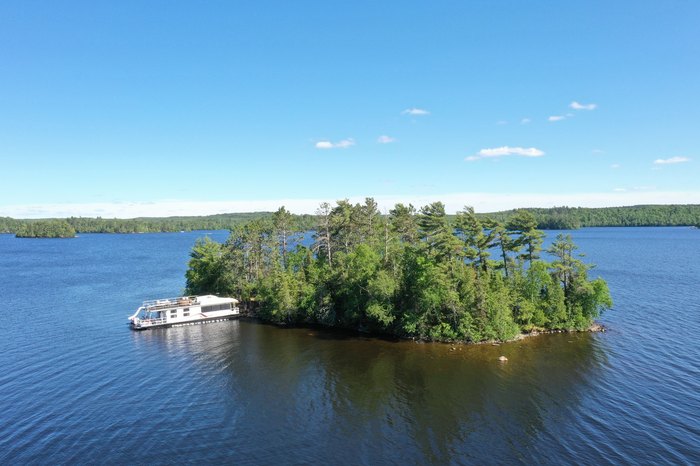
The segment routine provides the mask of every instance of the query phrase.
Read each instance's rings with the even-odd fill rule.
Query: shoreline
[[[514,338],[502,341],[498,340],[487,340],[476,342],[472,341],[450,340],[433,340],[415,337],[403,337],[392,334],[373,332],[364,330],[330,326],[316,323],[288,323],[268,321],[256,316],[249,314],[241,314],[240,319],[265,325],[269,325],[283,329],[294,329],[292,328],[322,330],[336,334],[339,338],[356,337],[374,338],[383,340],[396,342],[403,341],[410,341],[421,344],[470,345],[497,345],[519,341],[536,336],[569,333],[604,333],[609,329],[600,322],[594,322],[585,330],[568,329],[548,330],[537,330],[530,332],[517,334]]]

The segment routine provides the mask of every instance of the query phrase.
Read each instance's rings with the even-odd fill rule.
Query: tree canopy
[[[317,211],[314,230],[306,232],[291,227],[283,207],[273,217],[253,220],[234,229],[225,244],[219,244],[207,239],[197,242],[193,249],[187,273],[187,292],[192,293],[214,292],[236,296],[262,319],[279,323],[308,323],[438,341],[462,341],[507,340],[522,332],[538,330],[587,329],[601,312],[612,306],[607,284],[601,279],[589,280],[590,267],[582,262],[570,237],[560,236],[546,252],[553,259],[548,262],[541,258],[543,233],[536,229],[532,215],[522,212],[507,224],[475,214],[471,207],[466,207],[452,219],[446,215],[444,205],[438,202],[417,209],[399,204],[382,217],[373,199],[369,198],[363,203],[353,204],[346,200],[322,204]]]

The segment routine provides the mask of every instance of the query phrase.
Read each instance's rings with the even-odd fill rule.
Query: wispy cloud
[[[561,115],[554,115],[548,117],[548,121],[553,122],[559,121],[563,120],[567,118],[567,116]]]
[[[477,154],[465,158],[466,161],[473,161],[485,158],[496,158],[513,155],[527,157],[540,157],[546,154],[541,150],[533,147],[529,148],[503,146],[502,147],[481,149]]]
[[[381,144],[387,144],[392,143],[396,141],[396,139],[387,135],[382,135],[378,137],[377,142]]]
[[[660,165],[675,164],[689,162],[691,159],[687,157],[675,156],[676,157],[672,157],[665,159],[657,159],[652,162],[656,165]]]
[[[621,165],[617,163],[613,164],[611,164],[610,167],[612,169],[617,169],[621,167]]]
[[[529,118],[523,118],[520,120],[520,124],[524,125],[527,124],[531,123],[532,120]]]
[[[508,123],[508,121],[506,120],[500,120],[495,124],[500,125],[507,125]]]
[[[427,110],[413,107],[411,108],[406,109],[401,113],[406,115],[419,116],[428,115],[431,113]]]
[[[606,152],[600,149],[593,149],[591,152],[594,154],[601,155],[599,154],[603,154]]]
[[[576,101],[572,101],[569,107],[575,110],[594,110],[597,108],[597,104],[593,103],[587,104],[583,104]]]
[[[345,149],[355,145],[354,139],[348,138],[349,139],[344,139],[337,142],[332,142],[328,140],[322,140],[315,143],[315,147],[318,149],[333,149],[338,148]]]

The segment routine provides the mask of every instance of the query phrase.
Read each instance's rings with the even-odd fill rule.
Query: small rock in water
[[[508,358],[504,356],[501,356],[497,359],[499,359],[499,361],[503,362],[507,362],[508,360]]]

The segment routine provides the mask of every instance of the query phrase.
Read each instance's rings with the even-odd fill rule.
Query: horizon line
[[[42,203],[0,206],[0,217],[8,217],[19,220],[26,219],[79,217],[95,217],[125,219],[152,217],[189,217],[239,213],[272,212],[283,206],[293,214],[313,214],[322,202],[334,203],[338,200],[346,199],[353,203],[363,203],[366,198],[374,198],[381,213],[386,213],[398,203],[412,204],[417,208],[439,201],[444,203],[447,214],[453,214],[467,206],[471,206],[479,213],[491,213],[523,208],[579,207],[583,208],[628,207],[642,205],[685,205],[700,204],[700,191],[669,192],[651,191],[602,192],[596,192],[557,195],[546,193],[533,193],[501,194],[475,192],[416,195],[394,195],[337,197],[333,200],[317,198],[292,198],[245,200],[207,201],[168,199],[153,201],[127,201],[68,203]]]

